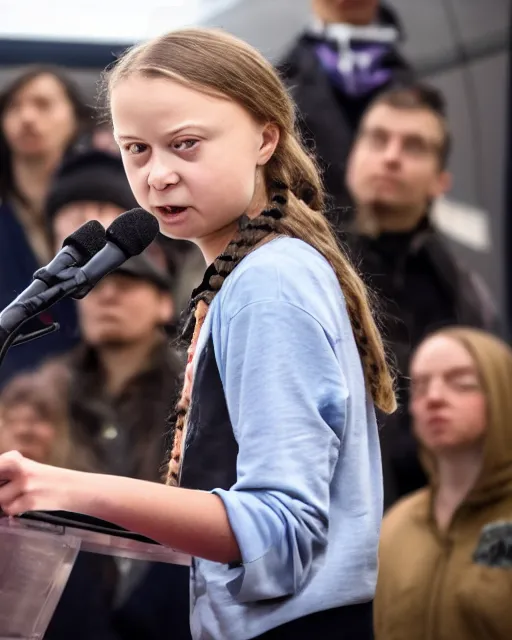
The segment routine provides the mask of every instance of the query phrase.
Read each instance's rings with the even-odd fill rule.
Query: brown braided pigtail
[[[309,207],[291,192],[286,216],[281,223],[282,233],[292,237],[301,238],[316,248],[330,263],[336,274],[344,295],[347,311],[362,364],[366,383],[375,405],[385,413],[392,413],[396,408],[396,400],[394,392],[394,382],[382,338],[373,318],[368,290],[348,257],[340,246],[326,218],[322,213]]]
[[[210,303],[222,287],[225,280],[247,255],[268,238],[280,234],[280,222],[284,215],[287,201],[287,188],[284,183],[276,181],[270,198],[271,206],[254,219],[244,216],[240,219],[238,232],[225,250],[206,271],[203,283],[194,291],[190,305],[190,312],[182,334],[183,339],[190,340],[187,368],[185,375],[185,380],[181,396],[176,406],[176,420],[172,448],[167,471],[167,484],[175,486],[179,484],[180,471],[188,411],[190,406],[192,383],[192,361],[200,331],[205,319]]]
[[[325,206],[322,186],[313,158],[305,156],[297,139],[289,135],[282,135],[280,146],[266,167],[268,178],[272,180],[279,179],[291,185],[287,204],[286,215],[280,223],[281,233],[307,242],[323,255],[331,265],[336,274],[344,295],[348,314],[362,363],[366,384],[376,406],[386,413],[392,413],[396,408],[393,377],[381,336],[373,316],[368,290],[339,241],[324,213]],[[301,158],[300,164],[296,158]]]

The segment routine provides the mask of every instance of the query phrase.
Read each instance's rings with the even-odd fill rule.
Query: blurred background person
[[[19,375],[7,384],[0,395],[0,452],[16,450],[32,460],[82,470],[90,470],[87,455],[73,441],[69,428],[64,389],[65,379],[57,368],[49,367],[44,372]],[[111,610],[114,593],[116,572],[115,564],[112,558],[88,553],[80,552],[62,596],[45,636],[45,640],[120,640],[111,628]]]
[[[81,468],[85,470],[84,465],[77,460],[76,452],[72,451],[66,406],[59,389],[46,377],[32,373],[17,376],[4,388],[0,396],[0,452],[16,450],[25,456],[38,462],[71,468]]]
[[[73,435],[87,449],[98,471],[156,481],[160,480],[159,469],[166,455],[165,429],[167,421],[177,395],[183,363],[169,344],[165,329],[173,316],[172,282],[165,268],[165,258],[159,246],[155,244],[141,255],[133,257],[116,270],[103,278],[98,284],[78,305],[82,342],[65,360],[69,373],[69,415]]]
[[[154,244],[141,255],[133,257],[113,272],[104,277],[86,297],[78,302],[78,310],[82,342],[66,356],[46,363],[43,370],[60,365],[64,371],[61,378],[67,380],[67,396],[69,419],[73,436],[87,451],[96,471],[160,481],[159,469],[166,454],[165,432],[167,419],[173,406],[182,369],[181,359],[169,344],[165,329],[173,316],[172,282],[165,268],[165,258],[160,247]]]
[[[381,435],[385,482],[385,503],[388,507],[399,497],[424,486],[426,478],[418,459],[416,443],[411,433],[408,412],[408,369],[411,352],[428,333],[443,326],[460,324],[497,331],[499,326],[494,304],[482,280],[455,259],[440,233],[430,222],[431,203],[450,187],[451,176],[446,167],[450,148],[450,134],[442,95],[431,87],[418,84],[409,88],[389,90],[378,95],[363,116],[348,163],[347,184],[357,207],[357,215],[346,241],[366,282],[375,293],[385,338],[398,368],[398,411],[385,419]]]
[[[339,230],[353,217],[353,204],[344,182],[347,157],[362,115],[368,105],[379,92],[394,84],[412,82],[414,75],[411,67],[399,52],[398,46],[403,37],[402,28],[394,11],[388,6],[378,0],[311,0],[312,22],[278,66],[298,105],[303,136],[317,156],[324,174],[325,187],[329,196],[330,218]]]
[[[45,217],[45,202],[52,178],[63,158],[86,128],[90,126],[91,116],[76,86],[59,67],[35,66],[16,76],[0,97],[0,311],[30,284],[34,272],[49,261],[53,254]],[[49,354],[65,351],[69,345],[66,334],[62,332],[53,334],[30,344],[29,348],[21,346],[11,349],[0,370],[0,387],[16,373],[31,368]],[[63,325],[67,324],[71,306],[65,302],[56,306],[43,320],[47,324],[56,319]],[[28,333],[43,326],[39,321],[26,324],[23,332]]]
[[[438,640],[508,640],[512,635],[512,613],[510,608],[512,524],[512,431],[510,423],[512,412],[512,351],[505,343],[479,330],[464,328],[449,328],[428,337],[414,353],[411,368],[411,410],[415,432],[422,449],[425,468],[429,476],[429,486],[398,503],[385,516],[381,534],[379,575],[375,603],[375,640],[424,640],[434,637]]]

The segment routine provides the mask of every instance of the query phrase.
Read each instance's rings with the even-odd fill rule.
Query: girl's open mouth
[[[161,207],[158,207],[158,211],[163,215],[176,215],[183,212],[187,209],[187,207],[165,206]]]

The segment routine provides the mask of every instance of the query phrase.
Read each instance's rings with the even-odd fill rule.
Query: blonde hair
[[[328,260],[336,274],[343,292],[363,367],[366,382],[376,406],[386,413],[391,413],[396,407],[393,380],[387,361],[381,337],[372,315],[366,288],[350,262],[341,249],[324,215],[324,193],[316,163],[306,151],[297,133],[295,106],[274,68],[260,53],[243,41],[219,30],[194,28],[175,31],[129,50],[106,75],[107,98],[120,81],[136,73],[146,77],[164,77],[202,92],[218,96],[228,97],[246,109],[258,122],[275,124],[281,133],[275,152],[264,168],[267,191],[271,195],[272,208],[253,220],[244,222],[237,236],[215,263],[217,274],[211,280],[210,293],[202,298],[208,304],[229,274],[243,258],[271,232],[301,239],[315,248]],[[181,443],[189,402],[189,390],[184,389],[178,408],[174,445],[169,466],[168,481],[177,483],[181,456]],[[196,300],[192,306],[195,312]]]

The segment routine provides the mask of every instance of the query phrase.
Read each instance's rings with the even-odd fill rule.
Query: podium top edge
[[[66,526],[41,520],[23,519],[0,516],[0,535],[17,535],[29,537],[40,536],[46,537],[50,536],[80,550],[99,554],[131,559],[189,566],[191,562],[191,557],[157,543],[143,541],[113,533],[105,533],[75,526]]]

